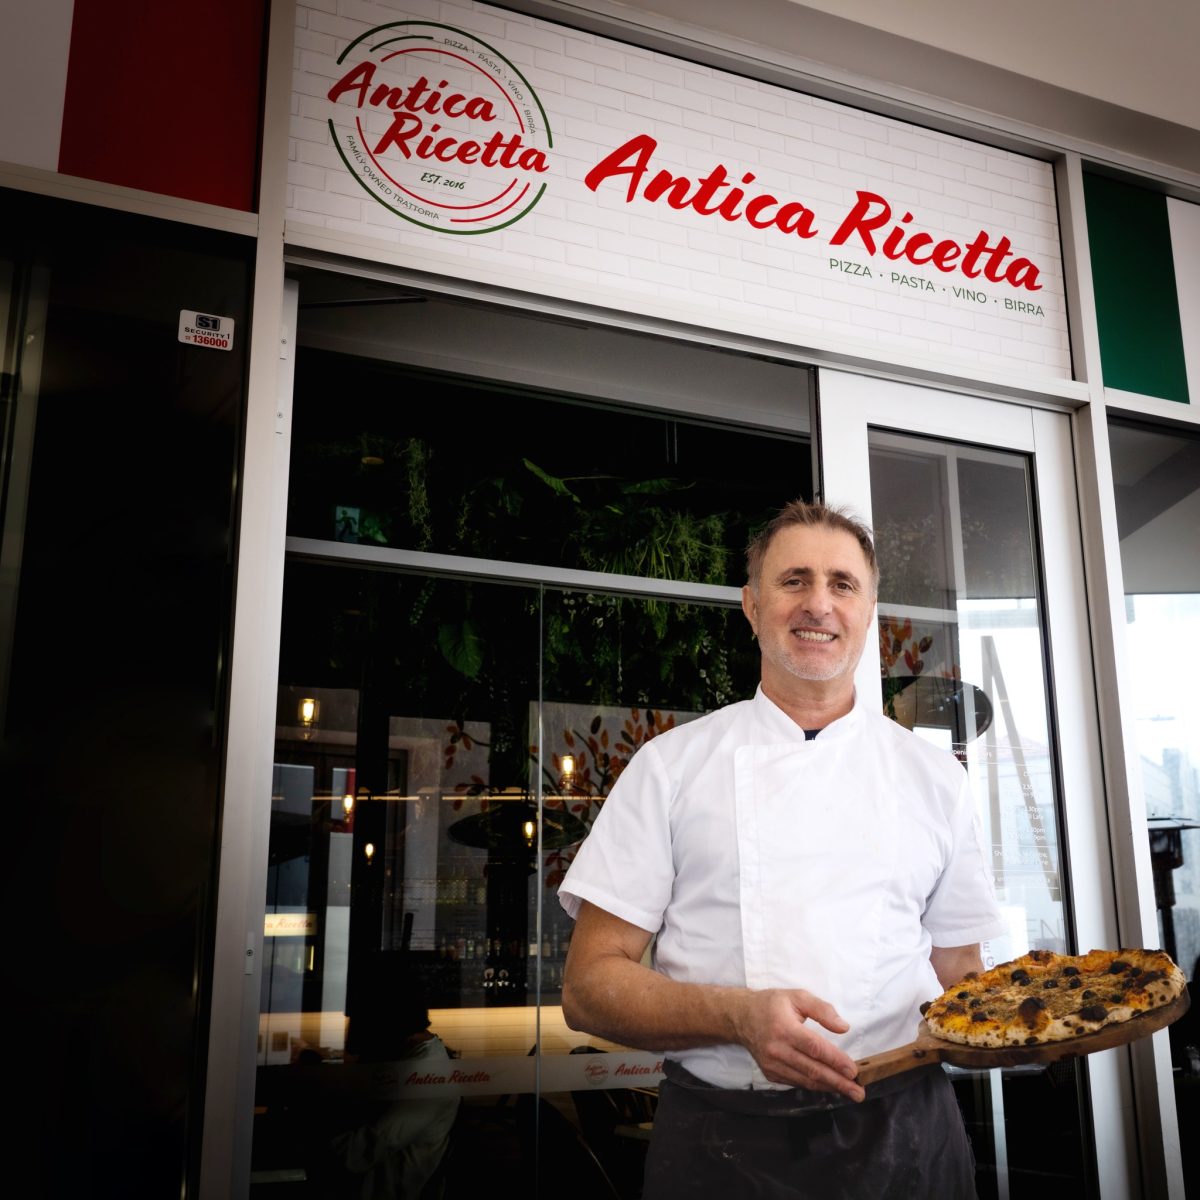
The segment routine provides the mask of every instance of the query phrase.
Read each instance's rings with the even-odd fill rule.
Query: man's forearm
[[[740,1042],[739,1019],[750,997],[749,989],[676,982],[639,963],[612,955],[580,967],[569,966],[563,989],[563,1013],[568,1026],[636,1049],[667,1050]]]
[[[968,973],[982,971],[983,966],[978,943],[954,947],[935,947],[931,950],[930,959],[942,988],[948,988],[960,980]]]
[[[754,989],[673,981],[641,962],[651,936],[644,930],[583,901],[567,958],[562,1004],[568,1026],[629,1047],[659,1051],[680,1050],[713,1045],[739,1045],[746,1049],[770,1082],[840,1092],[860,1101],[864,1091],[854,1083],[855,1063],[816,1029],[809,1019],[833,1033],[845,1033],[849,1027],[828,1002],[801,989]]]
[[[632,1048],[665,1051],[729,1044],[743,1045],[771,1082],[841,1093],[858,1102],[864,1098],[864,1090],[854,1082],[855,1064],[807,1023],[810,1015],[832,1032],[846,1032],[846,1024],[829,1005],[806,992],[777,989],[754,991],[747,988],[675,982],[630,959],[602,958],[568,973],[563,992],[563,1012],[568,1025]]]

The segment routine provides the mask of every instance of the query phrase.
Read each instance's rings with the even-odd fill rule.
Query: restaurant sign
[[[1070,377],[1070,361],[1052,171],[1046,163],[485,5],[448,2],[422,13],[422,0],[410,0],[408,18],[372,26],[358,18],[363,6],[336,0],[338,12],[298,4],[296,92],[288,214],[297,241],[304,227],[351,233],[436,258],[438,270],[532,288],[572,298],[771,333],[815,332]]]

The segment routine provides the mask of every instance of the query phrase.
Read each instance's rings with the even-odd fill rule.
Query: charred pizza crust
[[[981,973],[973,972],[920,1009],[932,1034],[959,1044],[982,1047],[1026,1046],[1071,1039],[1132,1018],[1173,1002],[1187,986],[1184,974],[1166,953],[1141,949],[1093,950],[1082,956],[1067,956],[1040,949]]]

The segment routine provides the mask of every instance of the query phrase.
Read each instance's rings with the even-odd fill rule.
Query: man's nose
[[[809,589],[805,598],[805,610],[816,616],[821,616],[829,613],[832,609],[833,594],[830,588],[818,585]]]

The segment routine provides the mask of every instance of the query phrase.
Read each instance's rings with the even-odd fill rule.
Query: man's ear
[[[742,588],[742,610],[752,629],[757,637],[757,598],[751,585],[747,584]]]

